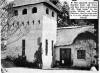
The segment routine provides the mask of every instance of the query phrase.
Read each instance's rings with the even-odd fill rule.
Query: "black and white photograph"
[[[76,72],[81,73],[85,73],[89,72],[90,73],[99,72],[99,0],[0,0],[0,32],[1,36],[0,34],[1,43],[0,41],[1,48],[1,52],[0,56],[1,62],[1,73],[52,73],[72,73]]]

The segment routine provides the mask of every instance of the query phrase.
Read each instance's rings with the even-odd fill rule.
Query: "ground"
[[[16,68],[6,68],[7,72],[4,73],[99,73],[96,71],[91,71],[77,70],[70,70],[64,69],[60,69],[54,70],[56,69],[50,70],[52,69],[48,70],[39,69],[25,68],[20,68],[14,67]]]
[[[5,71],[4,73],[48,73],[49,72],[49,73],[75,73],[76,72],[76,73],[97,73],[98,71],[90,71],[90,70],[79,70],[79,69],[72,69],[72,68],[51,68],[51,69],[36,69],[37,68],[19,67],[13,64],[13,62],[10,62],[5,60],[1,60],[2,70]],[[2,73],[3,73],[3,72]]]

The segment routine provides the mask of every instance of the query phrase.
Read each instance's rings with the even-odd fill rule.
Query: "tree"
[[[13,3],[9,3],[9,5],[6,0],[1,0],[0,2],[1,4],[0,9],[0,13],[1,13],[0,17],[1,23],[0,21],[1,29],[1,41],[7,39],[7,35],[9,30],[10,30],[10,26],[11,26],[9,23],[10,20],[11,22],[13,15]]]
[[[61,11],[58,15],[58,27],[65,27],[69,25],[70,24],[69,19],[69,6],[67,2],[65,1],[62,6],[59,7],[61,7]]]
[[[18,29],[19,27],[19,23],[17,22],[16,24],[16,20],[13,19],[14,14],[14,10],[13,7],[14,3],[13,2],[9,3],[5,0],[0,0],[0,19],[1,33],[1,45],[2,49],[5,49],[6,47],[7,42],[6,41],[10,38],[7,36],[10,36],[14,34]],[[9,23],[12,21],[14,23]]]
[[[59,1],[60,0],[50,0],[55,6]]]

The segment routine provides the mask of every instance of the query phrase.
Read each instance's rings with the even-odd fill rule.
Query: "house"
[[[52,62],[52,49],[56,41],[56,36],[57,32],[56,34],[57,28],[57,12],[59,12],[59,9],[52,3],[48,0],[15,0],[14,3],[14,16],[12,21],[8,23],[15,25],[13,26],[17,26],[18,24],[19,29],[16,30],[13,35],[7,36],[10,38],[7,41],[7,50],[8,56],[12,56],[16,58],[17,57],[23,55],[21,56],[26,56],[26,58],[28,62],[32,62],[32,64],[35,60],[35,59],[34,55],[40,46],[41,43],[42,45],[42,57],[43,67],[41,68],[51,68]]]
[[[59,63],[59,65],[64,66],[71,66],[76,67],[74,66],[83,67],[89,67],[92,63],[96,63],[96,59],[94,57],[96,54],[96,49],[95,51],[96,45],[96,43],[94,39],[95,36],[93,35],[94,31],[94,27],[92,26],[83,26],[85,27],[77,26],[69,27],[57,28],[57,13],[61,11],[53,4],[48,0],[15,0],[13,10],[14,8],[14,16],[12,21],[8,23],[13,24],[13,27],[19,28],[16,30],[14,29],[10,32],[14,31],[15,32],[11,35],[8,35],[7,46],[7,50],[6,52],[7,56],[14,57],[12,58],[17,58],[20,56],[26,56],[26,60],[29,62],[34,63],[36,59],[35,55],[37,51],[41,48],[42,58],[42,67],[43,69],[47,68],[51,68],[54,64]]]
[[[93,34],[95,30],[94,31],[94,26],[71,26],[72,27],[68,27],[58,28],[57,31],[57,40],[55,45],[54,56],[54,61],[56,64],[57,66],[57,64],[61,66],[76,67],[90,67],[92,63],[93,64],[96,64],[97,62],[96,58],[94,57],[96,54],[96,49],[95,51],[96,45],[96,43],[94,34]]]

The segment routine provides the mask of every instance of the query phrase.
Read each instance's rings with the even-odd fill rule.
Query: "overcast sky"
[[[67,1],[67,2],[71,0],[60,0],[61,4],[62,3],[65,1]],[[9,2],[14,1],[12,0],[6,0]]]
[[[72,0],[58,0],[63,3],[65,1],[66,1],[68,2]],[[6,0],[10,2],[10,1],[14,1],[12,0]],[[89,1],[94,1],[92,0],[86,0]],[[85,0],[81,0],[79,1],[83,1]]]

